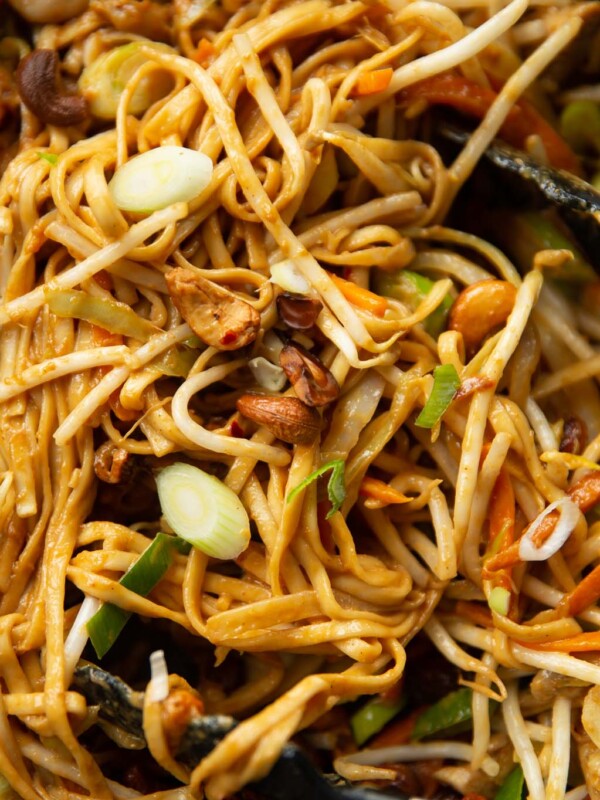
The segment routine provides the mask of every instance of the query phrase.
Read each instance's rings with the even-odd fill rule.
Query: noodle
[[[600,676],[594,653],[600,650],[600,499],[599,284],[577,225],[554,209],[534,210],[483,161],[497,137],[536,160],[595,179],[600,153],[588,122],[569,132],[567,111],[598,99],[592,82],[597,64],[592,4],[472,0],[292,1],[11,0],[0,28],[0,788],[27,800],[104,799],[221,800],[278,780],[284,759],[299,757],[334,796],[328,775],[421,796],[494,797],[507,779],[523,777],[530,800],[600,797],[594,772],[600,753],[580,709]],[[302,786],[280,787],[300,798]]]

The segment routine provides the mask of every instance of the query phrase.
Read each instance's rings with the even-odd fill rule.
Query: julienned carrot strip
[[[600,650],[600,631],[582,633],[565,639],[543,642],[518,642],[523,646],[536,650],[564,652],[588,652]]]
[[[100,326],[94,324],[90,324],[92,339],[94,346],[102,347],[103,346],[122,345],[124,340],[123,335],[121,334],[111,332]]]
[[[581,580],[577,587],[564,597],[557,606],[557,610],[563,615],[575,616],[579,614],[595,602],[600,598],[600,565],[593,569],[590,573]]]
[[[464,617],[475,623],[484,627],[493,627],[493,620],[490,611],[481,604],[473,602],[459,600],[456,604],[455,609],[455,613],[459,616]]]
[[[387,726],[383,731],[370,742],[369,747],[373,749],[402,744],[409,742],[417,719],[427,707],[423,706],[416,709],[407,716],[400,719]]]
[[[379,317],[383,317],[388,307],[386,299],[374,293],[340,277],[330,273],[329,275],[334,283],[344,296],[350,303]]]
[[[410,502],[412,498],[405,495],[384,482],[366,475],[362,480],[359,492],[360,495],[375,499],[387,504],[397,504]]]
[[[600,502],[600,472],[590,472],[584,476],[569,489],[567,495],[579,508],[583,513],[587,513],[593,507]],[[489,576],[491,572],[511,566],[519,562],[519,544],[518,540],[501,552],[491,557],[485,562],[484,571]],[[536,546],[540,547],[552,533],[559,517],[558,513],[552,512],[540,524],[533,538]]]
[[[502,468],[496,480],[492,493],[489,510],[489,538],[490,544],[499,546],[500,551],[513,542],[516,510],[515,505],[515,496],[511,481],[506,469]],[[502,541],[498,543],[499,536],[502,536]]]
[[[114,286],[113,282],[112,277],[106,270],[101,270],[95,274],[94,279],[101,287],[107,291],[112,291]]]
[[[202,66],[205,66],[215,54],[216,50],[213,44],[207,38],[202,38],[199,43],[195,54],[194,55],[194,60]]]
[[[409,100],[422,99],[432,104],[448,105],[464,113],[482,119],[498,95],[496,91],[479,85],[458,74],[450,73],[442,73],[408,87],[401,92],[399,97]],[[528,137],[533,134],[538,135],[544,147],[547,157],[551,164],[577,174],[581,173],[580,161],[565,141],[531,104],[521,98],[511,109],[500,131],[501,138],[517,147],[524,148]]]
[[[388,88],[393,75],[393,71],[392,67],[384,67],[386,68],[376,69],[360,74],[352,91],[352,96],[365,96],[381,92]]]

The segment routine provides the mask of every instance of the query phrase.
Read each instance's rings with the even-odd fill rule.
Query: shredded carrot
[[[104,270],[99,270],[94,277],[95,281],[97,282],[100,287],[107,291],[112,291],[114,285],[111,274]]]
[[[383,504],[398,504],[410,502],[412,498],[405,495],[383,481],[373,478],[369,476],[365,476],[362,481],[359,492],[360,495],[375,499]]]
[[[495,482],[490,501],[489,510],[489,544],[498,544],[501,551],[513,542],[516,511],[514,490],[506,468],[502,468]]]
[[[388,87],[391,81],[393,75],[393,71],[392,67],[384,67],[386,68],[376,69],[360,74],[352,91],[352,96],[365,96],[385,91]]]
[[[122,345],[124,340],[122,334],[113,333],[100,326],[91,323],[90,327],[91,329],[92,339],[94,346],[101,347],[107,346]]]
[[[459,600],[456,604],[455,609],[455,613],[459,616],[466,618],[475,623],[484,627],[493,627],[493,620],[489,609],[478,603]]]
[[[196,62],[202,66],[207,66],[216,53],[216,50],[212,42],[205,38],[202,38],[199,43],[196,52],[193,57]]]
[[[109,397],[108,404],[115,415],[118,419],[124,422],[130,422],[139,418],[141,412],[133,409],[128,409],[123,406],[120,400],[120,393],[121,389],[117,388]],[[92,325],[92,335],[94,343],[98,346],[118,345],[123,343],[123,337],[119,334],[113,334],[98,326]],[[95,368],[95,375],[100,378],[103,377],[111,371],[113,367],[107,365]],[[116,337],[112,339],[109,337]]]
[[[344,296],[350,303],[379,317],[383,317],[388,307],[386,299],[374,293],[336,275],[329,273],[331,279]]]
[[[600,650],[600,630],[593,632],[586,632],[564,639],[542,642],[517,642],[523,646],[537,650],[563,652],[588,652]]]
[[[486,571],[487,559],[491,559],[497,554],[501,554],[509,550],[514,540],[516,509],[515,496],[511,480],[507,470],[502,468],[495,482],[489,505],[489,537],[487,550],[484,559],[484,578],[490,581],[490,591],[498,587],[506,590],[511,593],[511,606],[513,599],[512,565],[507,565],[490,573]]]
[[[113,412],[120,421],[127,422],[131,422],[139,418],[141,412],[137,410],[125,408],[120,400],[120,389],[116,389],[109,397],[109,404]]]
[[[423,706],[412,711],[409,715],[398,720],[389,725],[377,736],[370,742],[369,748],[372,749],[403,744],[409,742],[417,720],[420,715],[426,710],[427,706]]]
[[[405,101],[424,100],[432,104],[448,105],[466,114],[482,119],[498,96],[496,91],[479,85],[461,75],[452,73],[442,73],[408,87],[399,94],[400,99]],[[510,144],[523,149],[529,136],[534,133],[539,136],[549,161],[553,165],[567,170],[575,174],[581,174],[581,166],[579,160],[567,143],[528,101],[522,97],[511,109],[500,131],[501,137]]]
[[[589,574],[582,579],[576,588],[566,595],[557,606],[557,610],[561,616],[574,616],[580,613],[597,601],[600,597],[600,565],[592,570]]]
[[[586,513],[600,501],[600,472],[587,473],[569,489],[567,493],[568,497],[578,506],[582,513]],[[484,564],[484,576],[489,577],[491,572],[515,565],[519,562],[519,542],[516,541],[504,550],[490,557]],[[536,546],[540,547],[552,533],[559,518],[558,512],[552,512],[544,518],[532,538]]]

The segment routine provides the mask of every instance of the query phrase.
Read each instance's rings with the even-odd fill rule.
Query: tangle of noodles
[[[600,683],[599,588],[582,605],[576,586],[600,564],[600,523],[593,508],[600,499],[600,292],[592,279],[586,303],[551,279],[553,249],[518,269],[500,247],[463,228],[459,193],[495,136],[504,136],[518,108],[550,121],[521,137],[520,147],[550,162],[557,85],[549,70],[578,35],[592,3],[461,0],[221,0],[217,2],[93,1],[44,19],[44,8],[30,31],[35,48],[58,51],[63,77],[73,90],[82,73],[111,49],[135,42],[140,63],[116,90],[113,114],[60,126],[42,121],[15,95],[13,43],[28,50],[7,10],[0,53],[7,99],[0,99],[2,173],[0,182],[0,771],[21,798],[229,797],[267,773],[288,741],[301,730],[347,781],[396,780],[405,763],[437,761],[428,774],[457,791],[491,798],[516,761],[520,763],[531,799],[600,796],[600,776],[589,766],[600,745],[580,719],[589,687]],[[123,765],[138,752],[70,683],[80,658],[98,661],[87,641],[86,621],[107,601],[134,614],[133,619],[101,666],[144,689],[149,651],[164,648],[168,670],[186,677],[208,711],[242,720],[193,770],[179,760],[161,692],[191,691],[183,678],[153,679],[143,702],[143,729],[157,782],[148,786]],[[177,460],[200,466],[238,495],[251,521],[251,542],[233,562],[182,551],[146,597],[119,583],[164,525],[154,477]],[[358,747],[349,743],[346,703],[399,690],[415,638],[439,652],[472,693],[472,734]],[[141,213],[119,210],[108,187],[114,173],[136,155],[168,145],[200,151],[214,164],[209,184],[192,199]],[[283,345],[306,347],[336,388],[317,409],[320,434],[291,445],[268,420],[236,411],[236,401],[249,393],[306,398],[279,363]],[[177,268],[260,320],[244,348],[223,349],[190,325],[171,282]],[[462,150],[441,156],[425,82],[445,77],[492,95]],[[440,365],[455,370],[462,388],[428,431],[416,419],[435,389]],[[278,269],[299,285],[315,315],[300,331],[286,323]],[[345,500],[329,518],[327,477],[288,497],[314,470],[336,459],[344,464]],[[550,555],[528,562],[517,540],[553,502],[557,508],[538,523]],[[380,288],[406,269],[430,280],[416,302]],[[127,464],[121,475],[105,477],[102,458],[107,453]],[[562,102],[598,97],[584,88],[565,91]],[[468,286],[490,280],[480,300],[468,300]],[[151,87],[146,107],[136,111],[134,99],[142,86]],[[578,747],[582,771],[568,771]],[[579,448],[563,445],[576,427]],[[60,301],[70,297],[78,310],[66,313]],[[436,314],[446,320],[436,331],[428,324]]]

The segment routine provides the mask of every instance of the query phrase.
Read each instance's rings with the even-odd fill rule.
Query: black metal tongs
[[[382,800],[382,791],[348,785],[337,777],[322,774],[300,747],[294,744],[287,744],[267,776],[248,787],[265,800]],[[87,699],[88,703],[99,707],[99,716],[144,742],[142,720],[143,693],[135,691],[121,679],[93,665],[87,665],[76,669],[72,686]],[[234,718],[224,715],[204,715],[191,720],[181,738],[176,758],[190,768],[194,767],[238,724]],[[391,795],[398,800],[408,800],[407,796],[399,791]]]

